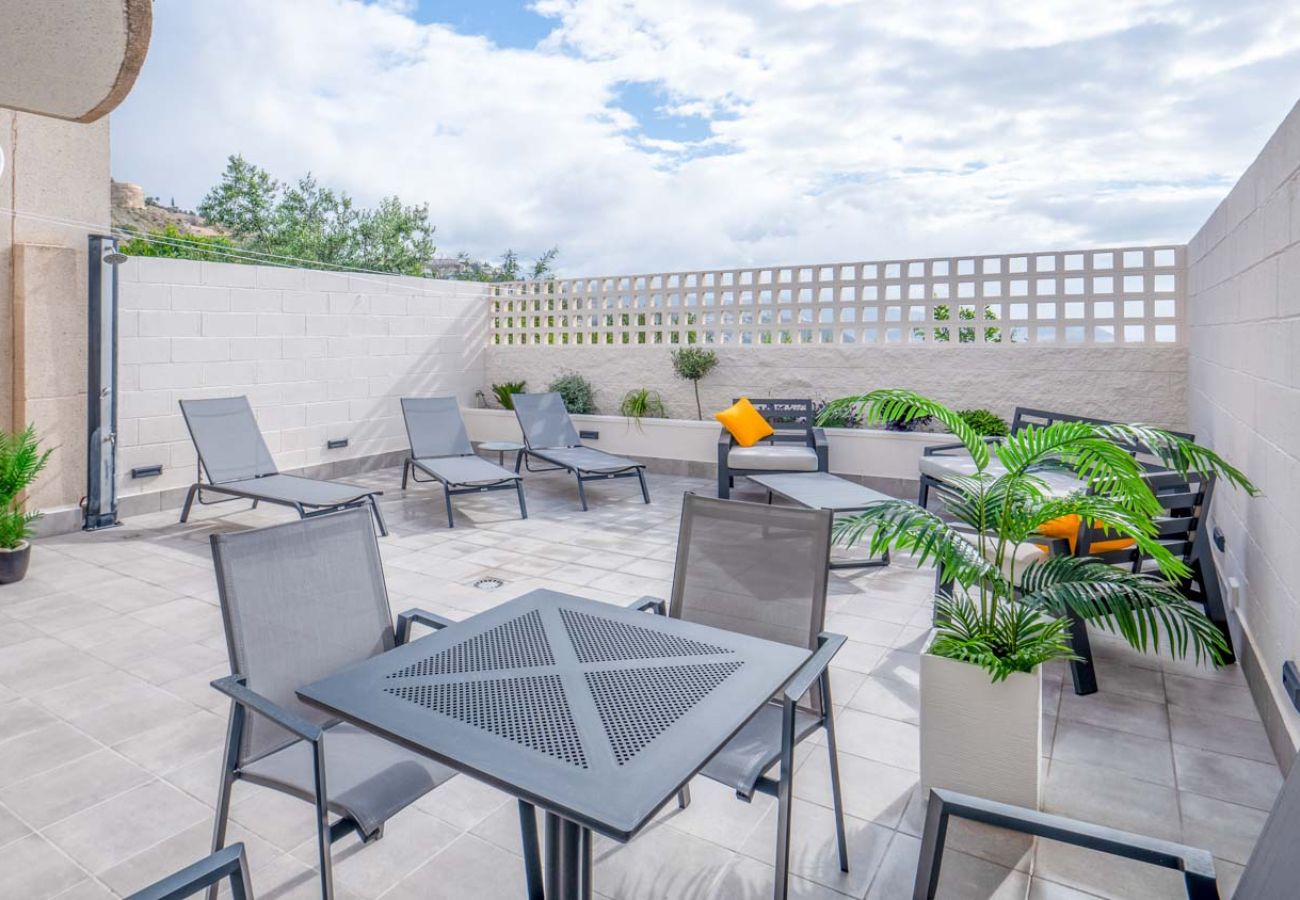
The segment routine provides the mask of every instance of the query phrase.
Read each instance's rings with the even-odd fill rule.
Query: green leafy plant
[[[595,412],[594,391],[590,382],[581,374],[571,371],[564,371],[548,385],[548,390],[559,393],[569,414],[589,414]]]
[[[642,418],[667,418],[667,412],[661,396],[658,392],[648,388],[639,388],[627,392],[620,403],[620,414],[631,419],[639,426]]]
[[[699,381],[706,377],[717,366],[719,361],[715,351],[695,346],[686,346],[671,351],[672,364],[677,377],[692,381],[697,409],[697,419],[702,419],[702,410],[699,393]]]
[[[980,408],[961,410],[957,413],[978,435],[992,437],[1005,437],[1009,432],[1009,425],[1005,420],[988,410]]]
[[[491,391],[502,408],[508,410],[513,410],[513,401],[511,395],[524,393],[526,389],[526,381],[521,380],[517,381],[511,381],[491,385]]]
[[[41,516],[40,512],[26,510],[22,494],[46,466],[52,449],[41,449],[33,424],[20,432],[0,432],[0,549],[15,549],[31,536],[34,524]]]
[[[856,429],[862,427],[862,422],[852,407],[839,407],[830,415],[824,418],[822,416],[822,411],[826,409],[827,403],[823,402],[816,405],[815,410],[818,425],[825,427]]]
[[[872,556],[891,548],[913,553],[918,565],[937,564],[942,581],[954,584],[952,598],[939,601],[936,639],[930,652],[980,665],[997,681],[1051,659],[1069,658],[1067,618],[1071,613],[1119,635],[1139,652],[1159,648],[1165,639],[1174,655],[1221,662],[1228,646],[1215,624],[1176,587],[1190,572],[1160,541],[1156,518],[1162,511],[1131,448],[1140,446],[1173,472],[1213,475],[1253,496],[1258,492],[1245,475],[1211,450],[1163,430],[1147,426],[1063,421],[1024,429],[990,445],[959,413],[912,391],[886,389],[831,402],[823,417],[850,406],[871,425],[928,414],[948,427],[971,455],[977,474],[952,477],[935,488],[954,523],[903,499],[883,501],[834,525],[835,540],[845,545],[868,542]],[[1134,543],[1136,551],[1155,562],[1160,574],[1136,573],[1089,558],[1044,555],[1017,569],[1015,547],[1033,539],[1039,527],[1064,516],[1078,516]],[[1051,470],[1070,470],[1085,487],[1066,495],[1053,494],[1040,473]]]

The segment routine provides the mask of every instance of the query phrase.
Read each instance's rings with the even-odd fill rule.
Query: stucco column
[[[46,509],[75,505],[85,491],[87,234],[90,229],[106,232],[110,226],[109,131],[107,118],[92,124],[72,123],[0,109],[0,141],[7,159],[0,178],[0,207],[16,211],[0,214],[0,346],[5,352],[5,364],[0,367],[0,427],[19,428],[33,422],[46,445],[57,448],[49,466],[31,492],[32,505]]]

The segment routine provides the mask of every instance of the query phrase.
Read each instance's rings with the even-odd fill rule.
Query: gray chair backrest
[[[832,515],[827,511],[709,498],[687,493],[684,498],[670,608],[673,617],[804,648],[814,648],[824,625]]]
[[[1289,773],[1258,839],[1233,896],[1234,900],[1285,900],[1295,897],[1300,880],[1300,855],[1297,851],[1297,845],[1300,840],[1300,755],[1292,763]]]
[[[401,405],[412,453],[415,458],[437,458],[472,454],[473,450],[459,407],[457,397],[430,397],[426,398],[401,398]]]
[[[515,413],[525,441],[530,448],[544,449],[576,446],[580,444],[580,439],[559,392],[511,394]]]
[[[296,689],[393,647],[394,633],[377,540],[368,510],[352,509],[260,529],[212,535],[211,542],[232,673],[243,675],[250,689],[322,726],[333,720],[296,699]],[[239,754],[241,765],[293,742],[292,734],[260,716],[248,717]]]
[[[211,484],[218,484],[275,474],[278,470],[258,426],[246,396],[224,398],[181,400],[179,404],[203,468]]]

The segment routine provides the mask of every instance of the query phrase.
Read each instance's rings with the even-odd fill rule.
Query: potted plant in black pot
[[[23,431],[15,433],[0,431],[0,585],[21,581],[26,575],[30,557],[30,539],[35,521],[41,517],[39,512],[26,510],[23,494],[44,468],[52,451],[41,449],[33,425]]]

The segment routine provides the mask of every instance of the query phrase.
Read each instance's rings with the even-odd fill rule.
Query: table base
[[[545,897],[549,900],[589,900],[592,896],[592,836],[590,830],[547,811],[545,815]]]

